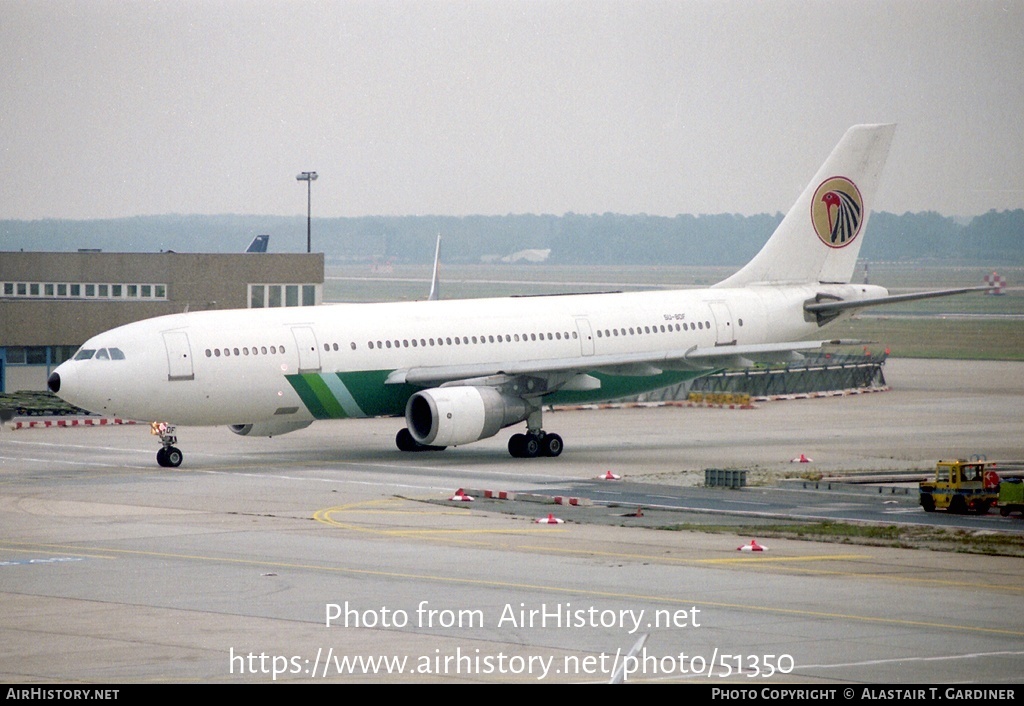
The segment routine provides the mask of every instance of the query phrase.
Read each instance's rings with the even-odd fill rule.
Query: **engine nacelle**
[[[406,418],[409,431],[417,442],[430,446],[456,446],[493,436],[501,429],[526,419],[529,413],[527,403],[521,398],[504,395],[491,387],[455,386],[429,389],[415,393],[409,400],[406,407]]]
[[[312,421],[273,421],[269,422],[262,422],[250,424],[238,424],[230,425],[229,428],[233,433],[244,436],[260,436],[269,437],[276,436],[303,429],[311,425]]]

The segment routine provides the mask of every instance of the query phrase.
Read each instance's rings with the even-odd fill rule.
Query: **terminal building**
[[[93,335],[124,324],[161,315],[200,310],[320,305],[324,279],[324,254],[279,254],[257,253],[222,254],[154,253],[111,253],[82,251],[78,252],[0,252],[0,392],[46,389],[48,374]]]

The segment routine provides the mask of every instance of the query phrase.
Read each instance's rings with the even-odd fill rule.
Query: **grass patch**
[[[1024,360],[1024,322],[1017,320],[930,317],[926,318],[889,318],[878,316],[862,316],[849,320],[839,322],[829,329],[829,334],[838,338],[852,338],[877,342],[867,347],[876,353],[888,348],[891,355],[897,357],[958,359],[965,360]]]
[[[820,522],[753,525],[706,525],[687,523],[665,526],[660,529],[672,531],[697,531],[715,533],[743,534],[742,529],[755,529],[758,538],[777,538],[872,546],[917,549],[1002,556],[1024,556],[1024,537],[1012,534],[933,527],[885,525],[865,525],[825,521]]]

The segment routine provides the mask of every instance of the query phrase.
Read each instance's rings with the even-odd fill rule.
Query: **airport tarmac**
[[[572,506],[557,509],[566,524],[535,524],[552,509],[527,503],[516,516],[488,511],[481,503],[434,504],[463,487],[524,491],[558,487],[610,471],[633,480],[677,487],[698,485],[707,467],[752,469],[752,481],[808,472],[929,469],[937,458],[981,454],[1000,460],[1024,459],[1024,363],[892,360],[884,369],[890,391],[852,396],[764,403],[750,410],[665,407],[549,412],[544,427],[565,437],[567,449],[560,459],[512,459],[504,448],[509,434],[440,453],[402,454],[393,447],[399,419],[330,422],[274,439],[237,437],[225,429],[179,429],[185,464],[178,470],[159,468],[148,426],[0,431],[0,595],[0,679],[15,683],[368,682],[605,682],[641,633],[650,635],[627,681],[691,681],[757,688],[785,683],[1012,684],[1019,682],[1023,635],[1021,559],[785,540],[762,540],[766,552],[737,551],[753,539],[745,534],[678,532],[573,522]],[[790,464],[802,452],[815,463]]]

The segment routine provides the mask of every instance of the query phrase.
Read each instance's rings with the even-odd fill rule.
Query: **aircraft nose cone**
[[[53,372],[49,377],[47,381],[47,386],[50,391],[55,394],[59,392],[61,387],[61,380],[60,376],[57,372]]]

